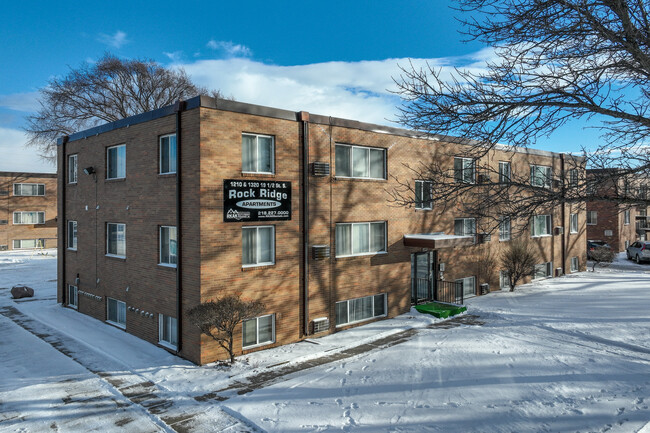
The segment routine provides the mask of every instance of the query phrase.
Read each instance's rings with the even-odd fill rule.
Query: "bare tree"
[[[599,246],[594,248],[590,252],[590,259],[593,261],[592,272],[594,272],[597,265],[605,267],[612,263],[617,254],[608,246]]]
[[[221,97],[219,91],[209,91],[205,88],[196,86],[182,69],[168,69],[152,60],[134,60],[122,59],[110,54],[106,54],[95,64],[85,63],[77,69],[73,69],[64,77],[51,79],[47,86],[41,89],[39,101],[41,107],[37,113],[28,117],[28,124],[26,128],[29,138],[28,144],[37,148],[42,157],[54,160],[56,152],[56,139],[63,136],[101,124],[114,121],[169,105],[181,100],[201,94],[210,94],[216,97]]]
[[[230,358],[230,364],[234,363],[234,352],[233,348],[234,340],[234,330],[239,323],[246,319],[257,316],[263,311],[264,307],[263,303],[259,301],[250,301],[242,300],[239,296],[231,295],[227,295],[215,301],[211,301],[197,305],[191,309],[187,313],[189,321],[200,329],[202,333],[214,339],[222,348],[226,350]]]
[[[432,180],[435,204],[462,202],[468,211],[486,209],[481,203],[495,203],[506,207],[498,213],[515,217],[528,215],[540,206],[604,199],[631,206],[641,201],[648,206],[648,197],[621,194],[618,188],[598,189],[589,187],[604,181],[620,184],[620,179],[650,176],[650,153],[646,144],[650,133],[650,5],[643,0],[457,0],[457,9],[461,15],[466,37],[482,42],[493,48],[495,57],[484,69],[470,68],[456,69],[451,78],[431,65],[421,68],[411,64],[402,68],[402,75],[395,79],[403,100],[399,120],[409,128],[439,137],[442,141],[463,144],[465,156],[476,161],[477,178],[472,182],[454,182],[454,174],[449,165],[429,164],[411,168],[420,178]],[[603,144],[593,149],[583,149],[582,158],[568,158],[566,170],[577,169],[578,176],[569,185],[560,172],[551,174],[549,182],[561,182],[556,188],[546,188],[523,177],[512,176],[510,182],[497,184],[498,174],[494,168],[481,165],[481,158],[493,150],[534,145],[538,138],[548,136],[558,128],[575,119],[588,120],[602,131]],[[414,199],[404,179],[402,187],[395,195],[394,200],[405,205],[413,204]],[[584,174],[583,167],[610,169],[589,180]]]
[[[501,254],[500,259],[501,268],[507,272],[509,281],[510,291],[514,291],[516,285],[525,277],[534,274],[534,269],[535,265],[538,261],[538,255],[529,241],[524,239],[511,241],[506,248]]]

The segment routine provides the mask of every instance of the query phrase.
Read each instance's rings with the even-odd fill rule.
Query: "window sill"
[[[571,235],[580,234],[576,231],[572,231],[568,233]]]
[[[109,254],[105,254],[105,257],[116,260],[122,261],[126,261],[126,256],[121,256]]]
[[[352,322],[344,323],[346,324],[335,325],[336,328],[341,328],[370,321],[376,319],[384,318],[388,316],[385,313],[384,315],[374,316],[370,318],[360,320]]]
[[[276,177],[276,174],[271,172],[241,172],[241,176],[244,177],[272,177],[272,178]]]
[[[68,182],[67,185],[70,186],[76,186],[78,182]]]
[[[275,343],[275,340],[271,340],[273,341],[265,342],[249,346],[242,346],[242,350],[244,351],[253,349],[265,346],[270,345]]]
[[[511,238],[507,238],[509,239],[499,239],[499,242],[507,242],[511,241]]]
[[[356,254],[339,256],[335,256],[335,259],[343,259],[359,257],[366,257],[371,256],[384,255],[389,254],[385,251],[381,251],[379,252],[368,253]]]
[[[77,305],[67,304],[67,307],[75,310],[78,310],[78,306]]]
[[[70,252],[75,252],[75,253],[77,252],[77,248],[67,248],[67,251]]]
[[[253,270],[258,269],[262,269],[272,267],[276,266],[275,265],[274,261],[273,263],[268,263],[249,265],[242,265],[242,271]]]
[[[167,173],[158,173],[158,177],[161,178],[162,178],[176,177],[177,172],[169,172]]]
[[[107,322],[108,324],[116,327],[120,329],[125,330],[126,328],[126,324],[122,324],[108,320],[106,320],[106,324]]]
[[[126,181],[126,177],[123,177],[119,178],[108,178],[104,179],[106,183],[107,182],[122,182]]]
[[[351,181],[372,182],[387,182],[387,179],[383,178],[374,178],[358,177],[336,176],[334,176],[334,180],[337,181]]]
[[[417,212],[418,211],[430,211],[434,209],[432,208],[419,208],[415,207],[415,211]]]
[[[159,345],[165,348],[170,350],[177,351],[177,346],[165,341],[159,341],[158,344]]]
[[[546,234],[542,235],[531,235],[531,238],[541,238],[552,237],[552,234]]]
[[[174,270],[178,269],[177,268],[177,265],[173,264],[158,263],[158,267],[165,269]]]

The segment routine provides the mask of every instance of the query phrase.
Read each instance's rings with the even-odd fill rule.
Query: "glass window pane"
[[[176,227],[169,227],[169,264],[177,264],[177,231]]]
[[[365,253],[369,252],[369,224],[362,223],[364,224],[352,224],[352,254],[358,254]]]
[[[273,227],[259,227],[258,230],[258,235],[259,263],[269,263],[273,262]]]
[[[351,243],[351,224],[336,224],[336,256],[343,256],[352,254]]]
[[[461,158],[454,158],[454,178],[456,182],[462,182],[463,180],[463,175],[462,177],[463,169],[462,159]]]
[[[242,228],[242,261],[243,265],[250,265],[256,263],[256,244],[255,240],[256,230],[255,228]]]
[[[382,223],[371,223],[371,241],[370,252],[374,252],[385,251],[385,223],[381,222]]]
[[[456,219],[454,222],[454,234],[458,236],[461,236],[465,234],[464,231],[464,223],[462,219]]]
[[[423,199],[422,190],[423,182],[421,181],[416,181],[415,184],[415,207],[421,209],[423,206]]]
[[[257,151],[256,136],[244,135],[242,137],[242,171],[249,172],[253,172],[257,171]]]
[[[364,148],[354,147],[352,150],[352,158],[353,162],[352,173],[354,177],[369,177],[369,150]]]
[[[335,160],[336,168],[335,166],[337,176],[342,176],[351,177],[350,159],[351,153],[351,146],[336,145],[336,150],[335,148],[336,155]]]
[[[385,167],[384,159],[385,151],[380,149],[371,149],[369,154],[370,158],[370,178],[384,179],[385,177],[384,169]]]
[[[172,317],[167,317],[169,321],[169,342],[174,345],[177,345],[178,340],[177,339],[177,319]]]
[[[117,322],[121,324],[125,324],[126,322],[126,304],[122,302],[117,302],[117,312],[118,316],[117,318]]]
[[[251,319],[243,322],[243,345],[244,347],[253,345],[257,344],[257,319]]]
[[[380,316],[385,314],[385,294],[381,294],[379,295],[375,295],[374,298],[374,315],[375,317]]]
[[[341,325],[347,323],[348,323],[348,303],[349,302],[346,301],[342,302],[337,302],[336,305],[336,325]]]
[[[362,310],[362,319],[365,319],[372,318],[374,313],[373,304],[373,297],[371,296],[366,296],[368,297],[361,298]]]
[[[124,146],[121,146],[117,147],[117,177],[121,178],[125,177],[126,171],[125,173],[126,165],[126,147]]]
[[[160,263],[170,263],[169,250],[169,227],[161,227],[160,232]]]
[[[176,135],[171,136],[167,137],[168,141],[168,172],[172,173],[176,173]]]
[[[160,173],[165,173],[169,172],[169,164],[170,160],[169,153],[169,137],[161,137],[160,142]]]
[[[273,152],[272,137],[258,137],[258,170],[262,172],[273,172],[272,162],[273,158]]]
[[[259,339],[258,343],[273,342],[273,315],[261,317],[258,320],[259,334],[258,332]]]

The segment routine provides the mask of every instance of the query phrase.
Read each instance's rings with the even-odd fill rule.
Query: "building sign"
[[[257,181],[225,179],[224,184],[224,222],[245,222],[291,220],[291,182],[275,181]]]

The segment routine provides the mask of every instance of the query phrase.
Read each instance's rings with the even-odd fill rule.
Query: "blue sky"
[[[52,77],[61,76],[86,61],[92,62],[108,51],[120,57],[153,59],[166,66],[184,68],[198,84],[218,89],[240,101],[386,124],[396,117],[398,98],[386,91],[394,86],[391,77],[400,73],[397,64],[405,64],[409,58],[447,68],[457,65],[480,67],[491,55],[491,50],[475,42],[464,43],[449,0],[288,2],[158,1],[154,2],[114,1],[23,1],[3,4],[0,53],[6,64],[0,71],[0,154],[12,156],[0,158],[0,170],[55,171],[54,167],[43,164],[33,150],[23,149],[25,116],[37,108],[37,93]],[[579,150],[580,145],[592,145],[598,133],[574,126],[564,129],[535,147],[558,151]]]

